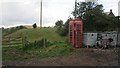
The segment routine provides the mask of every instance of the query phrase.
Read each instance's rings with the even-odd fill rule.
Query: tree
[[[35,22],[33,25],[33,28],[37,28],[37,26]]]
[[[69,18],[65,23],[63,29],[63,36],[67,36],[68,35],[69,25],[69,21],[73,18]]]
[[[63,21],[62,20],[58,20],[55,24],[55,27],[60,27],[60,29],[63,25]]]
[[[83,2],[79,3],[79,5],[77,7],[77,17],[80,17],[83,21],[83,30],[86,31],[106,31],[110,29],[108,28],[110,28],[112,23],[110,18],[104,13],[103,9],[103,5],[101,4],[97,4],[93,2]],[[74,14],[75,10],[74,12],[73,10],[73,16]]]
[[[57,26],[54,26],[58,29],[57,30],[56,32],[60,35],[63,36],[67,36],[68,34],[69,23],[69,19],[70,21],[71,19],[70,17],[65,23],[64,25],[62,20],[57,21],[55,24]]]
[[[77,3],[76,11],[74,10],[72,13],[74,17],[75,15],[75,11],[76,13],[77,11],[77,17],[83,18],[83,14],[84,15],[86,11],[88,11],[92,9],[96,6],[96,3],[92,2],[81,2]]]
[[[109,19],[107,15],[104,13],[103,12],[102,8],[104,7],[102,5],[98,5],[96,6],[92,9],[85,12],[83,16],[83,21],[84,25],[83,29],[84,27],[84,31],[105,31],[106,30],[108,26],[110,26],[109,20],[107,19]]]

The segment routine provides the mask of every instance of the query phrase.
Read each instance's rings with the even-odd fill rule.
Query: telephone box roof
[[[69,21],[82,21],[82,19],[78,18],[76,18],[71,20]]]

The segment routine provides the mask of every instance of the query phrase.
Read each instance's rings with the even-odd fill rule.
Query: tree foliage
[[[63,25],[63,21],[62,20],[58,20],[55,24],[55,27],[60,27],[61,29]]]
[[[81,18],[83,22],[83,31],[85,32],[89,32],[93,31],[91,32],[102,31],[120,31],[120,27],[119,16],[117,17],[110,17],[104,12],[103,5],[101,4],[97,4],[93,2],[79,2],[81,3],[77,3],[77,7],[75,12],[75,10],[72,12],[73,16],[77,15],[77,18]],[[57,32],[62,36],[66,36],[68,34],[69,20],[72,18],[68,19],[65,23],[64,25],[63,22],[64,21],[57,21],[56,24],[57,28]]]
[[[117,27],[115,26],[117,21],[115,18],[115,17],[110,18],[112,17],[110,17],[106,14],[105,13],[103,9],[103,5],[101,4],[97,4],[93,2],[82,2],[78,4],[77,9],[77,17],[80,17],[83,21],[83,27],[84,31],[109,31],[116,30]],[[75,15],[75,11],[73,11],[72,14]]]
[[[63,36],[67,36],[68,34],[68,29],[69,25],[68,27],[69,23],[69,20],[72,18],[68,19],[63,25],[63,21],[62,20],[58,21],[54,24],[57,24],[55,26],[57,30],[56,31],[59,35]]]

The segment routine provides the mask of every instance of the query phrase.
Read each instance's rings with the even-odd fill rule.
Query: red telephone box
[[[78,48],[82,47],[82,29],[83,25],[82,24],[82,20],[79,18],[75,18],[77,19],[71,20],[69,22],[69,31],[68,38],[69,42],[74,48]]]

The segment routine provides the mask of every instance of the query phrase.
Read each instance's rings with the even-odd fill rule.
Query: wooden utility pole
[[[75,0],[75,19],[77,16],[77,0]]]
[[[42,0],[41,0],[41,4],[40,11],[40,27],[42,27]]]

